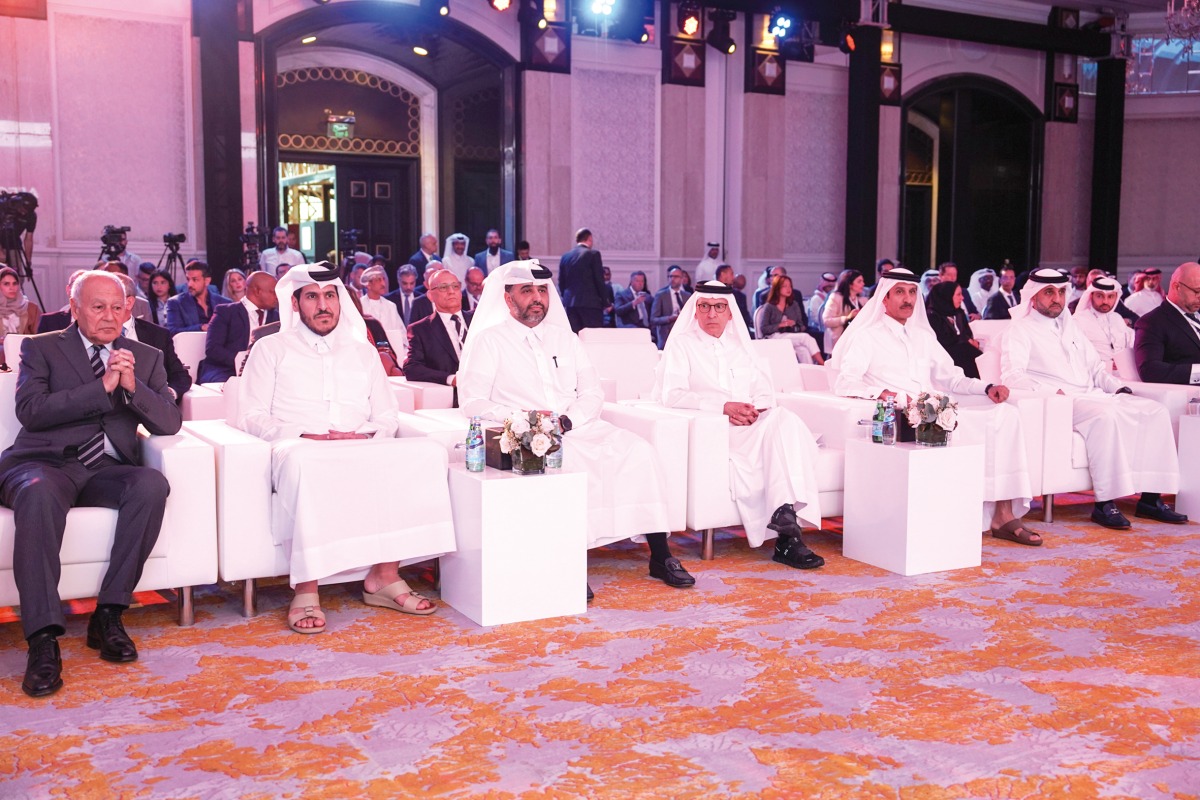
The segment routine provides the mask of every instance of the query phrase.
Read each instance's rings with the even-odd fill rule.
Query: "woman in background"
[[[825,353],[832,353],[834,346],[846,328],[859,312],[863,302],[862,297],[865,281],[860,272],[851,268],[840,272],[835,289],[826,301],[822,317],[825,327]]]
[[[943,348],[948,352],[955,364],[961,368],[967,377],[979,379],[980,375],[975,359],[983,353],[972,332],[966,312],[963,308],[963,291],[961,286],[953,282],[942,282],[933,287],[926,303],[928,321]]]

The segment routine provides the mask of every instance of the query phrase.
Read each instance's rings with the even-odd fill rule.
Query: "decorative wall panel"
[[[53,16],[58,125],[55,142],[62,196],[63,237],[69,240],[97,240],[104,223],[133,226],[132,239],[154,238],[164,232],[185,230],[192,238],[199,232],[190,229],[187,109],[193,98],[185,80],[184,55],[185,30],[183,25],[63,14]]]
[[[1067,267],[1088,262],[1094,119],[1085,119],[1078,125],[1046,125],[1043,190],[1041,266]],[[1033,265],[1015,265],[1020,269]]]
[[[576,225],[589,227],[595,233],[597,247],[602,250],[656,252],[655,224],[656,206],[656,120],[659,92],[658,75],[578,69],[573,72],[572,127],[573,172],[572,181],[572,203]]]
[[[786,180],[785,204],[786,250],[789,254],[809,255],[839,253],[844,250],[845,213],[846,125],[846,100],[844,95],[789,90],[785,164],[782,170]]]
[[[1200,119],[1145,119],[1126,121],[1123,153],[1122,198],[1119,249],[1121,261],[1144,259],[1135,265],[1174,268],[1184,259],[1195,260],[1200,253],[1200,227],[1195,224],[1194,188],[1200,183],[1200,159],[1196,159],[1196,142],[1200,140]]]

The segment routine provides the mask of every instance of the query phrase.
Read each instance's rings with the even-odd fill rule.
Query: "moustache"
[[[905,309],[911,309],[915,306],[911,303],[902,303],[900,307],[902,310]]]

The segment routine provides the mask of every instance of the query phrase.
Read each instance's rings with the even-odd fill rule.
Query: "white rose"
[[[505,454],[508,454],[512,452],[512,442],[509,436],[504,435],[500,437],[499,443],[501,452]]]
[[[956,427],[957,422],[955,413],[953,409],[948,408],[941,411],[937,417],[937,424],[946,431],[953,431]]]
[[[514,435],[520,436],[528,432],[530,429],[529,423],[525,417],[522,416],[513,418],[510,422],[509,428]]]
[[[915,427],[921,423],[921,415],[920,408],[915,405],[910,405],[906,410],[906,417],[910,426]]]
[[[551,440],[545,435],[540,433],[532,437],[529,447],[533,454],[539,458],[545,455],[551,445]]]
[[[548,417],[542,417],[539,428],[542,433],[549,434],[555,430],[556,426],[552,419]]]

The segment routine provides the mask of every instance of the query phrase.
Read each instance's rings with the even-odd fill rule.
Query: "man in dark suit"
[[[423,318],[414,321],[408,331],[408,355],[403,367],[405,375],[409,380],[436,383],[456,387],[460,357],[472,314],[462,312],[461,293],[457,288],[458,281],[455,275],[446,269],[431,276],[429,296],[433,298],[435,311]],[[457,407],[457,389],[455,388],[453,407]]]
[[[488,229],[485,237],[486,249],[475,254],[473,258],[475,266],[482,270],[485,277],[493,269],[516,259],[511,251],[506,250],[501,247],[502,239],[497,229]]]
[[[611,281],[611,272],[608,266],[603,267],[604,289],[603,297],[605,305],[603,309],[602,327],[617,327],[615,313],[615,295],[614,288]]]
[[[982,314],[982,319],[993,320],[1000,319],[1004,320],[1011,319],[1010,308],[1020,302],[1020,292],[1015,288],[1016,278],[1015,269],[1007,263],[1000,268],[998,278],[999,285],[998,290],[989,297]]]
[[[205,339],[205,357],[198,366],[197,383],[221,383],[236,374],[235,360],[237,355],[248,348],[251,329],[278,320],[278,300],[275,293],[276,279],[271,275],[262,271],[252,273],[247,280],[244,300],[216,307]]]
[[[188,290],[169,299],[167,305],[167,328],[174,334],[185,331],[206,331],[216,306],[232,302],[211,286],[211,274],[208,266],[205,262],[193,261],[184,266]]]
[[[716,280],[731,288],[738,310],[746,324],[748,332],[750,332],[753,339],[753,321],[748,309],[748,302],[744,293],[737,289],[733,288],[734,278],[734,272],[732,266],[727,264],[722,264],[717,267],[715,274]],[[803,312],[805,307],[802,302],[801,308]]]
[[[483,291],[483,284],[485,276],[484,272],[478,268],[473,268],[467,271],[464,288],[462,294],[462,308],[467,312],[473,312],[478,303]]]
[[[397,272],[398,289],[385,295],[384,298],[394,303],[406,327],[414,320],[421,318],[413,313],[414,304],[417,297],[416,292],[418,276],[417,269],[411,264],[405,264]]]
[[[62,330],[71,324],[72,320],[71,312],[68,307],[56,312],[43,313],[39,318],[36,333],[41,333]],[[79,268],[70,274],[66,287],[66,292],[68,299],[71,294],[71,287],[76,279],[88,271]]]
[[[1140,377],[1143,381],[1157,383],[1200,384],[1200,285],[1200,263],[1188,262],[1178,267],[1172,274],[1166,300],[1153,310],[1139,318],[1135,325],[1135,357]]]
[[[614,313],[618,327],[650,329],[650,313],[653,297],[647,290],[647,278],[643,271],[638,270],[631,273],[629,285],[616,292],[614,302]]]
[[[668,270],[668,285],[656,293],[651,311],[651,321],[657,346],[660,350],[664,348],[667,339],[690,293],[684,289],[684,272],[678,265],[672,265]]]
[[[420,237],[418,250],[406,262],[414,268],[418,285],[424,286],[424,274],[430,260],[437,260],[437,250],[438,240],[434,234],[427,232]]]
[[[127,303],[122,284],[111,274],[88,272],[74,285],[70,305],[78,323],[61,332],[31,337],[22,343],[22,366],[16,392],[16,414],[23,427],[12,445],[0,455],[0,501],[14,511],[13,573],[20,597],[23,629],[30,646],[22,690],[34,697],[50,695],[62,687],[60,650],[56,639],[66,631],[57,589],[61,572],[60,553],[67,511],[73,506],[98,506],[118,509],[117,527],[96,610],[89,621],[87,643],[109,662],[136,661],[138,651],[120,621],[157,539],[170,486],[160,472],[141,466],[136,427],[142,423],[153,434],[175,434],[181,427],[181,414],[168,390],[160,351],[120,336]]]
[[[607,303],[605,296],[602,258],[599,251],[593,249],[593,235],[586,227],[576,232],[576,246],[562,256],[560,260],[558,277],[560,292],[572,329],[576,332],[585,327],[603,327],[603,310]]]

